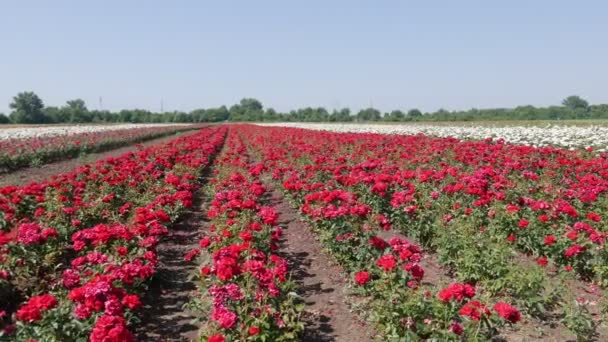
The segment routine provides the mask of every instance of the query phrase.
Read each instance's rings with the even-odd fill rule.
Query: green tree
[[[92,120],[87,107],[85,101],[81,99],[76,99],[72,100],[66,101],[66,105],[62,109],[66,114],[68,118],[69,122],[78,123],[91,122]]]
[[[219,122],[228,120],[230,114],[226,106],[220,106],[222,107],[208,109],[207,111],[210,123],[211,122]]]
[[[6,114],[0,113],[0,124],[6,124],[10,123],[10,119],[5,115]]]
[[[118,120],[118,114],[116,113],[112,113],[106,110],[102,111],[96,110],[91,110],[90,113],[93,122],[117,122]]]
[[[118,114],[119,120],[117,121],[122,122],[131,122],[132,118],[132,112],[129,110],[121,110]]]
[[[408,111],[407,116],[413,118],[417,118],[422,116],[422,112],[420,110],[416,109],[412,109]]]
[[[360,121],[378,121],[380,120],[382,116],[380,112],[376,109],[372,108],[367,108],[362,110],[357,113],[357,119]]]
[[[277,121],[277,120],[279,117],[278,113],[272,108],[267,108],[264,114],[263,120],[266,121]]]
[[[53,106],[48,106],[50,107],[45,107],[43,111],[48,120],[49,121],[53,123],[60,123],[69,122],[69,114],[61,108],[60,108]]]
[[[240,101],[240,106],[247,112],[257,112],[262,111],[263,107],[262,103],[258,100],[253,98],[245,98]]]
[[[261,102],[256,99],[252,98],[245,98],[240,101],[240,103],[232,106],[229,111],[230,115],[230,121],[261,121],[264,116],[263,106]]]
[[[31,92],[22,92],[18,94],[13,98],[13,102],[10,103],[10,108],[14,110],[10,115],[12,121],[16,123],[34,124],[39,123],[43,123],[47,121],[43,111],[44,106],[43,102],[35,93],[30,91]]]
[[[576,95],[573,95],[566,98],[562,101],[562,105],[569,108],[573,110],[580,109],[586,109],[589,107],[589,103],[587,101]]]
[[[405,117],[405,114],[400,110],[393,110],[387,115],[385,115],[385,119],[388,121],[403,121]]]
[[[352,117],[351,114],[350,109],[346,108],[344,108],[338,111],[337,110],[333,110],[329,118],[330,121],[335,122],[347,122],[352,121]]]

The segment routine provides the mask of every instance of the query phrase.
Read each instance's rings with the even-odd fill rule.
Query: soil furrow
[[[275,189],[269,193],[271,203],[279,213],[279,218],[283,232],[281,254],[289,261],[292,279],[298,283],[298,294],[303,298],[305,305],[304,319],[305,329],[300,341],[347,341],[352,342],[373,340],[372,328],[364,322],[360,321],[356,314],[350,310],[346,291],[347,284],[342,275],[344,270],[333,262],[331,258],[325,254],[310,228],[300,220],[299,214],[291,207],[280,192]]]
[[[142,300],[143,305],[141,316],[141,320],[135,327],[137,341],[184,342],[197,341],[200,326],[197,321],[199,314],[183,307],[196,295],[197,287],[193,277],[198,265],[194,263],[186,262],[184,258],[189,251],[198,248],[198,242],[209,228],[209,222],[206,215],[209,201],[204,192],[203,186],[194,193],[193,204],[192,208],[183,214],[170,230],[169,234],[164,237],[157,247],[158,263],[157,272]],[[225,146],[213,156],[200,178],[200,184],[206,185],[212,177],[213,160],[222,153]]]
[[[196,341],[199,326],[194,323],[196,318],[195,314],[182,307],[189,301],[192,292],[197,290],[191,276],[197,269],[196,264],[184,262],[184,257],[187,252],[197,247],[202,232],[207,229],[204,212],[205,202],[202,197],[201,191],[197,191],[193,208],[188,212],[174,225],[169,234],[162,240],[157,249],[159,260],[157,273],[143,299],[143,305],[140,324],[136,327],[136,336],[138,341]]]

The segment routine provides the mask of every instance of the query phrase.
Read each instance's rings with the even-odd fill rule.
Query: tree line
[[[561,106],[538,107],[530,106],[520,106],[515,108],[495,109],[472,109],[465,111],[448,111],[443,109],[433,112],[424,113],[417,109],[407,111],[395,110],[384,113],[374,108],[367,108],[354,113],[347,108],[329,111],[322,107],[307,107],[282,113],[270,108],[265,108],[259,100],[251,98],[245,98],[230,107],[223,106],[215,108],[197,109],[190,112],[180,112],[180,111],[157,113],[141,109],[127,109],[115,112],[104,110],[89,110],[82,99],[69,100],[62,107],[45,106],[41,98],[33,92],[21,92],[15,96],[10,104],[11,112],[9,116],[0,113],[0,124],[16,123],[22,124],[69,123],[185,123],[218,122],[228,121],[237,122],[331,122],[374,121],[400,122],[411,121],[452,121],[541,120],[592,119],[608,119],[608,104],[591,105],[579,96],[570,96],[563,100]]]

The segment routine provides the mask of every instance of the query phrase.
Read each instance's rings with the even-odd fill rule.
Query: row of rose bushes
[[[498,238],[519,250],[536,257],[539,265],[544,266],[550,263],[589,279],[594,277],[601,282],[608,282],[608,253],[605,245],[606,233],[602,220],[602,214],[608,207],[608,200],[604,194],[608,188],[608,155],[595,156],[583,151],[570,151],[553,148],[535,148],[490,141],[464,141],[416,136],[409,137],[356,134],[337,134],[295,130],[290,130],[294,137],[289,146],[298,154],[304,153],[315,158],[310,161],[312,167],[321,171],[321,177],[329,178],[332,186],[356,189],[380,212],[384,212],[392,222],[408,227],[408,235],[414,237],[426,247],[435,248],[439,231],[434,224],[444,225],[454,220],[475,221],[476,228]],[[288,179],[288,186],[296,189],[302,186],[300,178]]]
[[[107,130],[95,132],[62,135],[0,140],[0,173],[12,171],[26,167],[37,166],[56,161],[78,157],[82,154],[100,152],[173,134],[180,132],[201,128],[201,126],[184,125],[180,126],[148,127],[141,127],[125,129]]]
[[[375,214],[372,206],[363,202],[355,193],[333,186],[329,177],[313,165],[315,158],[327,158],[327,153],[308,153],[288,143],[294,136],[289,132],[258,128],[251,126],[242,126],[237,129],[245,138],[248,145],[264,162],[259,168],[271,175],[284,190],[293,203],[308,220],[324,246],[351,275],[357,292],[367,299],[366,310],[384,339],[399,339],[466,340],[488,339],[497,335],[497,328],[506,322],[515,323],[520,320],[519,310],[507,303],[493,298],[495,305],[489,305],[490,299],[478,295],[474,285],[466,283],[451,283],[441,290],[424,282],[425,271],[420,263],[423,257],[421,248],[402,237],[394,236],[388,241],[382,238],[383,232],[390,230],[390,221],[384,216]],[[300,186],[293,188],[288,180],[297,174],[308,176],[300,179]]]
[[[209,182],[207,191],[211,200],[207,214],[210,221],[210,230],[200,241],[200,248],[194,249],[185,256],[186,261],[198,260],[201,264],[198,296],[191,301],[191,307],[200,310],[203,323],[200,337],[201,341],[217,342],[230,341],[295,341],[304,327],[299,319],[302,305],[297,303],[293,292],[294,284],[290,281],[287,261],[276,254],[282,230],[277,226],[279,215],[273,207],[264,204],[268,191],[259,178],[259,170],[249,160],[245,146],[231,128],[225,150],[216,160],[214,179]]]
[[[606,203],[602,196],[605,156],[595,157],[583,151],[575,152],[549,148],[537,149],[487,141],[479,142],[437,138],[325,133],[302,130],[266,130],[258,133],[253,145],[269,149],[270,166],[288,191],[298,194],[305,194],[323,189],[337,189],[345,191],[370,207],[375,221],[384,229],[394,228],[419,241],[429,250],[437,252],[440,261],[459,281],[475,283],[490,295],[511,297],[528,315],[562,324],[579,336],[592,336],[600,322],[600,310],[592,305],[605,302],[600,288],[592,284],[587,289],[591,294],[576,292],[563,285],[571,283],[573,268],[580,276],[589,277],[589,269],[601,281],[604,240],[593,236],[606,234],[602,229],[600,213],[605,211]],[[550,166],[574,178],[559,184],[552,178],[543,178],[542,188],[556,189],[556,193],[534,189],[521,174],[529,174],[529,168]],[[310,210],[310,203],[303,203],[303,210],[314,216],[339,215],[342,200],[338,198],[326,203],[326,210]],[[525,214],[551,218],[550,228],[532,223],[532,219],[519,216]],[[577,234],[571,232],[583,223],[568,223],[577,218],[585,224],[594,225],[593,231]],[[562,265],[560,277],[549,277],[544,269],[548,265]],[[540,244],[548,243],[553,249],[543,249],[541,253],[529,247],[539,243],[530,236],[540,236]],[[597,200],[583,203],[572,188],[582,195],[594,191]],[[582,164],[576,177],[566,168],[559,169],[558,165]],[[538,265],[530,264],[515,251],[536,255]],[[560,214],[566,206],[565,197],[572,207],[586,214]],[[555,200],[530,198],[536,196],[563,196]],[[582,245],[587,254],[573,254]],[[541,206],[546,214],[534,213]],[[556,203],[556,207],[546,207],[544,203]],[[592,184],[584,181],[594,177],[596,181]]]
[[[0,189],[0,208],[3,220],[3,231],[0,235],[0,276],[1,302],[0,340],[21,341],[132,341],[134,337],[128,328],[141,304],[139,294],[146,289],[146,282],[154,275],[157,262],[156,246],[171,224],[184,209],[192,206],[193,192],[199,188],[199,175],[223,144],[227,128],[204,129],[197,133],[115,158],[109,158],[42,182],[21,187],[9,186]]]

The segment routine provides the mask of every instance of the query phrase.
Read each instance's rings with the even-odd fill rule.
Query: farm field
[[[604,127],[480,127],[429,125],[300,124],[245,124],[215,125],[74,168],[39,181],[0,186],[0,341],[402,341],[428,340],[445,341],[596,341],[607,340],[605,288],[608,284],[607,216],[608,164]],[[32,138],[70,141],[105,131]],[[154,132],[194,127],[128,128],[119,135],[132,130]]]
[[[32,138],[40,138],[53,136],[72,135],[84,133],[93,133],[111,131],[129,130],[141,128],[168,127],[180,127],[187,126],[184,124],[115,124],[111,125],[105,124],[100,124],[60,125],[8,125],[0,126],[0,140],[8,140]]]
[[[260,125],[269,126],[303,128],[341,132],[392,134],[404,134],[409,135],[422,134],[441,137],[455,137],[461,139],[475,139],[482,140],[487,138],[502,139],[510,143],[530,145],[535,147],[550,146],[557,146],[571,149],[592,147],[598,151],[608,151],[608,128],[606,121],[598,120],[581,121],[567,120],[563,122],[547,121],[542,122],[524,121],[505,122],[501,121],[487,122],[439,122],[427,123],[423,122],[396,124],[392,123],[328,123],[267,123]]]
[[[141,142],[184,131],[203,127],[182,124],[146,125],[129,124],[127,125],[97,125],[36,127],[0,128],[0,174],[26,167],[33,167],[56,161],[72,158],[91,153],[104,151],[127,145]]]

